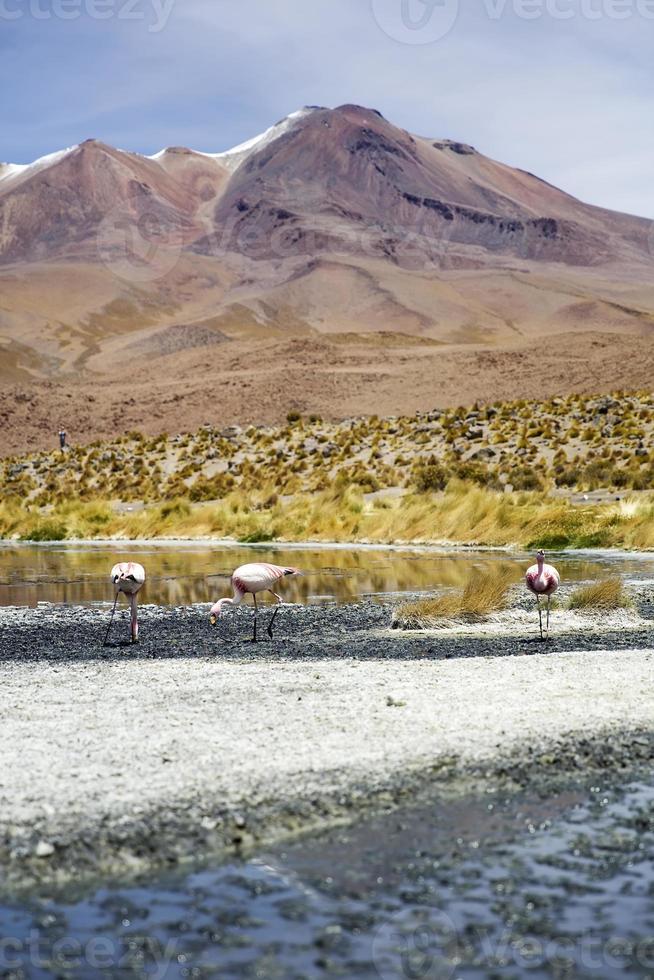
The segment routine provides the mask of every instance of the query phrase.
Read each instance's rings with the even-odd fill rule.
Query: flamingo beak
[[[209,621],[211,626],[215,626],[216,624],[217,618],[215,614],[211,614]]]

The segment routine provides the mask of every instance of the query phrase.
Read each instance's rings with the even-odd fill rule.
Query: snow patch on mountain
[[[197,151],[199,155],[217,162],[233,173],[253,152],[260,150],[291,130],[303,118],[315,111],[317,107],[305,107],[292,113],[269,128],[263,133],[231,149],[217,153],[204,153]],[[169,150],[164,149],[148,158],[154,161],[160,161]]]
[[[301,119],[315,111],[318,107],[305,107],[294,112],[259,135],[229,150],[217,153],[204,153],[197,151],[198,155],[215,161],[233,172],[254,152],[262,149],[292,129]],[[28,164],[0,163],[0,181],[3,185],[30,178],[35,174],[55,164],[79,147],[76,145],[44,156]],[[155,162],[162,162],[170,148],[166,148],[146,158]]]
[[[0,182],[8,181],[20,177],[25,179],[30,177],[42,170],[53,165],[78,148],[77,145],[46,155],[29,164],[22,164],[4,163],[0,164]]]

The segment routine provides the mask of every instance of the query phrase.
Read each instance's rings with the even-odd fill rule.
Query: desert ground
[[[542,643],[533,629],[485,635],[484,627],[464,638],[448,630],[399,633],[390,630],[391,606],[367,605],[317,608],[284,606],[275,640],[254,646],[243,639],[251,630],[251,613],[243,609],[212,632],[207,623],[207,607],[145,608],[138,648],[123,645],[124,622],[119,623],[110,648],[100,646],[107,612],[77,608],[4,609],[0,652],[5,676],[1,694],[4,759],[0,788],[2,803],[2,865],[16,884],[44,874],[64,880],[73,873],[136,871],[164,862],[246,848],[312,827],[354,818],[374,803],[397,801],[426,783],[446,785],[451,776],[497,777],[503,771],[514,783],[536,778],[538,770],[557,772],[627,754],[633,767],[651,752],[651,743],[638,735],[653,725],[651,620],[629,630],[589,613],[586,630],[559,634]]]
[[[338,340],[329,337],[233,343],[156,357],[126,357],[121,368],[107,376],[0,383],[0,452],[5,456],[49,449],[56,445],[58,427],[64,424],[72,444],[83,445],[137,429],[151,435],[194,431],[205,423],[215,427],[280,424],[289,412],[314,413],[333,421],[358,415],[408,415],[421,411],[524,398],[531,401],[574,393],[590,394],[649,388],[654,370],[654,342],[644,337],[591,333],[562,335],[504,348],[442,345],[415,341],[404,347],[402,338],[377,335],[364,342],[357,335]]]

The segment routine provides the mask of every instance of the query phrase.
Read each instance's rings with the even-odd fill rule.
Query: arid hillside
[[[654,451],[654,399],[651,392],[613,394],[477,405],[410,416],[349,418],[337,423],[291,413],[281,426],[204,426],[195,432],[149,437],[135,430],[113,440],[7,459],[0,464],[0,539],[46,541],[97,538],[230,538],[247,543],[282,541],[446,542],[556,549],[567,547],[654,547]]]
[[[293,408],[335,418],[357,413],[405,413],[473,401],[639,387],[648,384],[653,361],[654,291],[651,222],[588,206],[530,174],[491,160],[466,143],[415,136],[391,124],[375,111],[351,105],[333,109],[306,107],[240,148],[210,155],[175,146],[148,158],[91,140],[28,165],[0,165],[0,452],[50,446],[53,428],[64,423],[77,441],[112,436],[134,426],[151,433],[210,424],[279,422]]]
[[[441,491],[455,479],[498,490],[650,490],[654,485],[654,395],[643,392],[532,401],[523,400],[434,411],[408,416],[351,418],[337,423],[293,412],[281,426],[204,426],[192,433],[148,437],[135,430],[113,440],[7,459],[0,467],[0,489],[5,499],[42,507],[76,501],[156,503],[180,498],[195,502],[218,500],[235,491],[286,496],[354,486],[365,492],[411,489]]]

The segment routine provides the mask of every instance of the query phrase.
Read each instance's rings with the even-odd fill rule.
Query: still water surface
[[[210,601],[229,591],[229,577],[236,566],[252,561],[265,561],[302,568],[304,576],[284,582],[284,597],[291,602],[347,602],[396,594],[428,592],[436,588],[464,586],[474,566],[508,568],[518,582],[533,559],[531,555],[514,553],[352,547],[231,546],[204,544],[165,543],[87,545],[58,543],[50,545],[0,544],[0,605],[35,605],[39,602],[91,604],[109,602],[112,592],[108,576],[114,562],[132,557],[146,566],[147,581],[140,598],[147,604],[179,605]],[[654,554],[587,552],[551,556],[567,582],[593,579],[614,571],[629,580],[654,580]]]
[[[261,853],[255,858],[129,884],[105,884],[82,895],[44,893],[20,904],[0,901],[0,975],[22,980],[133,978],[165,980],[218,977],[236,980],[307,980],[319,977],[340,977],[349,980],[558,980],[651,978],[654,971],[654,785],[650,781],[614,788],[599,785],[566,790],[548,798],[503,800],[494,794],[450,802],[428,802],[364,820],[347,829],[327,832]]]

